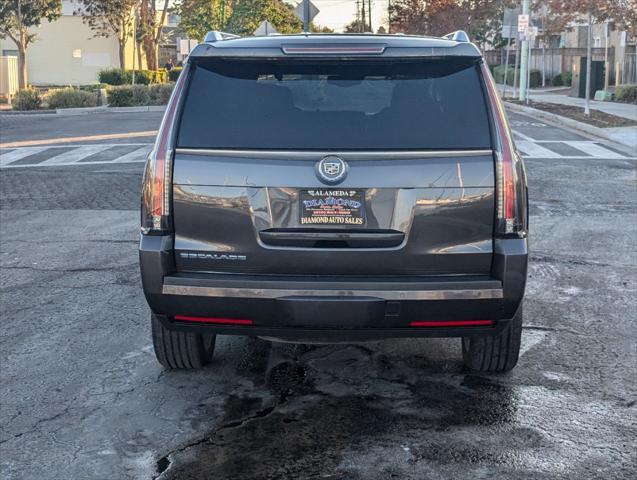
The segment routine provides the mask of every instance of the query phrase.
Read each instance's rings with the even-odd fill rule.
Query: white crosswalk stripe
[[[561,155],[549,149],[544,147],[538,143],[526,140],[516,141],[516,146],[522,153],[524,157],[541,158],[557,158],[561,157]]]
[[[118,163],[131,163],[144,162],[152,148],[152,144],[104,144],[61,146],[18,147],[4,150],[0,149],[0,168],[17,168],[88,165]],[[32,163],[28,160],[34,155]]]
[[[89,156],[111,148],[111,145],[106,145],[101,144],[97,145],[93,145],[81,146],[54,156],[40,163],[39,166],[67,165],[75,163]]]
[[[46,149],[48,147],[25,147],[21,148],[17,148],[13,150],[3,153],[0,154],[0,167],[4,166],[40,152]]]
[[[18,147],[7,149],[0,149],[0,168],[20,168],[62,166],[71,165],[75,166],[84,165],[145,162],[153,146],[148,143],[128,143],[126,144],[106,144]],[[516,143],[518,149],[525,158],[552,159],[629,159],[634,158],[614,151],[593,141],[540,141],[534,140],[527,136],[514,132],[517,138]]]
[[[618,153],[605,148],[593,142],[583,141],[564,141],[564,143],[572,147],[585,152],[588,154],[597,158],[604,158],[615,159],[624,158],[624,156]]]
[[[125,163],[139,161],[140,158],[145,160],[152,148],[152,144],[147,146],[143,146],[139,148],[121,156],[116,158],[112,163]]]

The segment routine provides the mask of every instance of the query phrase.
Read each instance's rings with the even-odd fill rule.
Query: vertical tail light
[[[175,122],[184,84],[188,75],[189,68],[186,66],[181,73],[176,83],[167,106],[154,146],[147,160],[144,173],[142,192],[141,219],[141,230],[143,234],[158,235],[168,232],[171,228],[170,219],[170,196],[172,173],[172,163],[175,127]]]
[[[522,237],[526,236],[527,223],[526,216],[526,194],[524,178],[524,168],[514,146],[512,135],[507,119],[503,104],[499,97],[494,80],[487,66],[483,63],[481,67],[487,90],[488,99],[493,117],[495,129],[496,183],[497,207],[497,216],[496,233],[500,235],[510,235]]]

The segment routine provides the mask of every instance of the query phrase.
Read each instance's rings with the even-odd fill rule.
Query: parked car
[[[171,97],[153,150],[146,165],[142,197],[140,259],[144,292],[152,312],[152,332],[156,356],[165,368],[200,368],[212,359],[216,335],[248,335],[284,341],[332,342],[374,340],[395,337],[461,337],[464,362],[473,370],[496,372],[511,370],[518,360],[522,325],[522,304],[527,274],[527,179],[490,72],[476,47],[459,34],[446,38],[380,35],[285,35],[240,39],[213,31],[189,56]]]

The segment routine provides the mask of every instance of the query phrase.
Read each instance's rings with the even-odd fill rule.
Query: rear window
[[[475,59],[445,59],[389,62],[382,61],[320,62],[215,60],[196,64],[185,101],[178,138],[178,146],[186,148],[350,150],[355,149],[475,149],[490,148],[490,135],[487,111]]]

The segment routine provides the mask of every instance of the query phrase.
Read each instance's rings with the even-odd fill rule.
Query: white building
[[[39,28],[33,28],[32,32],[37,34],[37,39],[29,45],[27,52],[27,74],[29,84],[38,86],[55,85],[79,85],[95,83],[100,69],[120,67],[118,41],[116,37],[95,37],[93,32],[77,13],[78,5],[73,1],[62,1],[62,15],[53,22],[44,21]],[[17,55],[17,47],[14,42],[7,38],[0,40],[0,55]],[[126,67],[131,68],[133,61],[133,42],[131,38],[126,44]]]

